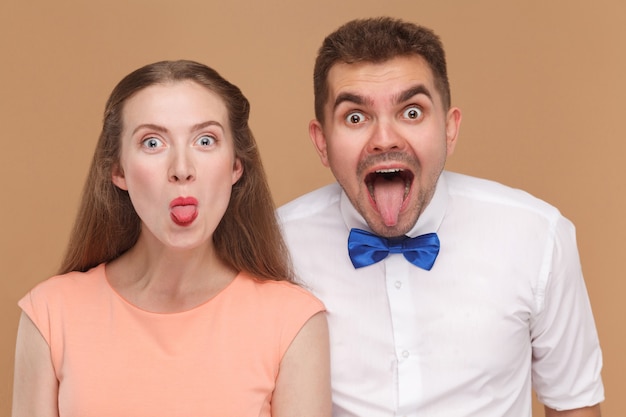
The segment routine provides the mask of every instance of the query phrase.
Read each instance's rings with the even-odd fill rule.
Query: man
[[[327,37],[319,51],[314,72],[316,120],[310,122],[309,133],[323,164],[331,169],[338,183],[323,187],[280,208],[279,213],[298,275],[327,306],[331,344],[334,417],[433,416],[519,417],[531,415],[531,387],[546,406],[547,416],[599,416],[604,393],[600,374],[602,358],[578,256],[573,225],[553,207],[525,193],[488,181],[443,171],[446,159],[454,151],[461,118],[460,109],[451,106],[444,50],[437,36],[428,29],[386,17],[349,22]]]

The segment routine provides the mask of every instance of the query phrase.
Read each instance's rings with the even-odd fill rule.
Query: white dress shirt
[[[457,417],[522,417],[531,416],[531,386],[544,404],[557,409],[570,409],[597,404],[604,398],[601,376],[602,359],[595,326],[581,270],[573,225],[558,210],[526,193],[489,181],[444,171],[433,198],[408,236],[412,237],[436,231],[442,246],[433,268],[428,272],[411,264],[400,254],[391,254],[379,263],[355,270],[348,257],[347,241],[350,228],[370,229],[337,184],[329,185],[288,203],[278,211],[299,279],[326,304],[330,331],[334,417],[444,416]]]

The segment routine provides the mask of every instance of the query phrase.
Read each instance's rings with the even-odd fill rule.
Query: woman
[[[207,66],[189,61],[152,63],[129,74],[114,89],[106,105],[103,128],[87,180],[82,203],[60,274],[38,285],[18,303],[23,310],[17,337],[13,416],[330,416],[330,401],[327,328],[322,303],[293,283],[291,269],[275,218],[274,208],[252,132],[248,127],[249,103],[239,90]]]

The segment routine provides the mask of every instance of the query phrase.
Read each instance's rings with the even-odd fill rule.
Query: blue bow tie
[[[407,237],[390,239],[378,236],[366,231],[352,228],[348,240],[348,249],[350,258],[355,268],[367,266],[378,262],[384,259],[390,253],[402,253],[407,260],[413,264],[423,269],[427,270],[431,269],[439,252],[440,244],[438,237],[436,233],[431,233],[422,235],[412,238]]]

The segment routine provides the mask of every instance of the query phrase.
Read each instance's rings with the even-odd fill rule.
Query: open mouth
[[[365,181],[370,195],[375,204],[375,207],[383,218],[387,226],[394,226],[397,222],[399,214],[410,191],[414,175],[411,171],[399,168],[390,168],[388,169],[380,169],[370,173],[366,176]]]
[[[404,200],[409,193],[413,178],[412,172],[397,168],[385,169],[377,170],[367,175],[365,179],[365,182],[373,200],[376,201],[376,194],[375,190],[377,186],[385,187],[385,182],[390,183],[397,183],[403,185],[403,190],[402,199]]]

